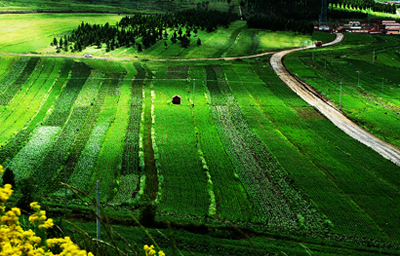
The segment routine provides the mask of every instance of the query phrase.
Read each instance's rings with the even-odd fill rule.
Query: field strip
[[[392,145],[376,137],[359,126],[348,118],[335,106],[331,103],[323,99],[316,94],[311,87],[304,83],[297,80],[298,79],[288,72],[283,63],[284,56],[289,53],[306,49],[316,48],[313,46],[309,46],[307,47],[281,51],[272,55],[270,59],[270,64],[279,78],[304,100],[309,104],[315,107],[332,122],[339,128],[346,133],[357,140],[373,149],[384,157],[390,160],[400,166],[400,150]],[[334,41],[323,45],[324,46],[329,46],[341,42],[345,36],[338,32]]]

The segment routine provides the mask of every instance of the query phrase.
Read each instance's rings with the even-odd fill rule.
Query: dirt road
[[[276,53],[276,51],[270,51],[252,55],[241,56],[231,57],[206,58],[170,58],[162,59],[164,58],[153,59],[139,58],[117,57],[111,57],[93,56],[92,59],[113,60],[134,61],[132,60],[147,61],[169,61],[167,62],[174,61],[208,61],[229,60],[244,59],[260,57]],[[59,54],[61,55],[53,54],[40,54],[20,53],[16,53],[0,52],[0,55],[24,56],[33,57],[45,57],[68,58],[88,58],[81,55],[77,55]]]
[[[292,52],[313,48],[316,46],[309,46],[304,48],[299,48],[278,52],[271,56],[270,63],[272,67],[280,79],[304,100],[311,105],[315,107],[341,130],[362,143],[370,147],[389,160],[400,166],[400,150],[392,145],[376,137],[359,126],[344,115],[338,108],[328,101],[320,96],[308,85],[298,80],[288,72],[282,62],[285,55]],[[343,40],[344,36],[340,33],[337,33],[334,41],[323,45],[323,47],[335,44]]]

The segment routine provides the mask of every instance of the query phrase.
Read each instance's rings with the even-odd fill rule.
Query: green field
[[[156,13],[180,10],[190,8],[196,8],[197,2],[188,0],[176,2],[170,1],[155,1],[139,0],[135,1],[125,0],[99,0],[95,1],[91,0],[76,0],[64,1],[42,0],[12,0],[8,1],[0,1],[1,12],[46,11],[58,11],[62,12],[71,11],[80,12],[89,11],[123,13]],[[209,6],[210,9],[216,9],[224,11],[228,11],[229,5],[224,1],[219,1],[211,0]],[[237,6],[236,2],[232,0],[232,4]]]
[[[194,43],[186,49],[176,45],[165,47],[162,40],[139,54],[135,49],[120,48],[107,54],[104,49],[90,48],[81,53],[56,53],[50,43],[55,36],[63,36],[83,22],[114,24],[122,18],[115,14],[2,14],[0,21],[0,137],[0,164],[14,172],[17,186],[28,180],[33,186],[35,196],[50,214],[69,215],[74,222],[95,237],[88,208],[68,191],[69,211],[64,211],[64,188],[59,184],[65,180],[89,195],[95,197],[96,181],[100,182],[100,201],[116,230],[124,236],[137,242],[141,246],[153,243],[129,216],[139,216],[142,206],[151,201],[156,205],[156,221],[148,230],[168,255],[173,255],[173,238],[181,255],[396,255],[400,249],[400,194],[399,167],[366,146],[346,135],[316,109],[306,103],[277,77],[269,64],[269,55],[242,60],[150,61],[154,58],[216,58],[248,55],[308,45],[317,40],[328,42],[334,38],[334,34],[314,33],[311,37],[289,32],[273,32],[247,28],[245,21],[235,21],[230,26],[211,33],[198,31],[203,43],[199,48]],[[337,105],[340,99],[343,111],[362,126],[399,147],[399,83],[397,73],[400,63],[397,47],[400,42],[397,37],[348,34],[343,44],[299,52],[285,57],[285,64],[293,73],[308,83]],[[106,59],[79,58],[85,53],[90,53]],[[172,97],[180,95],[181,105],[172,104]],[[71,230],[71,225],[63,223],[65,230]],[[120,248],[126,246],[117,238]],[[227,3],[213,1],[216,6]],[[81,241],[75,232],[75,241]]]
[[[14,171],[18,182],[26,178],[35,179],[38,193],[63,200],[57,183],[63,180],[63,167],[67,168],[68,182],[93,195],[96,179],[101,181],[101,202],[106,205],[122,205],[135,209],[138,204],[154,198],[158,204],[157,211],[161,216],[167,215],[182,219],[200,218],[216,214],[235,223],[254,223],[257,227],[286,233],[299,232],[306,236],[312,233],[320,237],[332,236],[334,240],[341,237],[348,239],[396,244],[400,241],[400,227],[395,214],[400,201],[398,176],[399,168],[370,149],[342,133],[329,121],[298,97],[276,77],[268,64],[268,58],[238,62],[198,62],[189,64],[185,62],[117,62],[98,60],[72,61],[68,59],[5,56],[0,59],[6,70],[21,69],[17,79],[12,80],[2,93],[2,127],[0,163]],[[171,100],[175,94],[181,95],[182,105],[172,105]],[[10,90],[22,82],[22,90]],[[13,77],[10,73],[1,78],[8,81]],[[195,87],[195,106],[193,107],[193,83]]]
[[[249,55],[269,51],[273,51],[287,48],[304,46],[312,43],[310,36],[298,35],[292,32],[271,32],[248,29],[245,21],[235,21],[227,28],[221,28],[214,32],[208,33],[199,29],[198,35],[192,35],[190,47],[186,48],[181,47],[180,44],[172,44],[170,40],[167,40],[168,47],[164,47],[164,40],[160,40],[154,45],[146,49],[142,52],[138,52],[137,48],[127,48],[123,47],[111,52],[106,52],[105,44],[100,50],[95,46],[88,48],[81,52],[68,52],[56,53],[56,48],[50,45],[54,37],[58,38],[69,34],[72,29],[76,29],[82,22],[93,24],[99,24],[103,25],[107,22],[112,25],[121,20],[123,15],[111,14],[2,14],[0,21],[0,32],[2,36],[0,39],[0,52],[15,53],[52,54],[59,56],[82,56],[86,53],[92,54],[97,57],[152,58],[202,58],[238,56]],[[196,45],[197,38],[201,38],[202,44],[200,47]],[[171,29],[168,34],[174,34]]]
[[[296,75],[313,87],[337,106],[342,105],[342,110],[353,120],[377,136],[399,147],[400,143],[399,131],[400,123],[400,95],[398,71],[400,64],[400,60],[397,46],[400,42],[399,37],[347,34],[344,42],[336,46],[314,50],[314,60],[311,51],[292,54],[285,58],[285,65]],[[340,94],[340,83],[342,83],[342,94]]]

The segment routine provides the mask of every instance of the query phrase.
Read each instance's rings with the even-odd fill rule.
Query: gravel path
[[[343,114],[343,112],[331,103],[322,97],[312,88],[310,86],[299,80],[288,72],[283,63],[284,56],[289,53],[306,49],[316,48],[313,46],[309,46],[304,48],[298,48],[279,52],[272,55],[270,59],[270,64],[280,79],[304,100],[311,105],[315,107],[341,130],[362,143],[370,147],[389,160],[400,166],[400,150],[392,145],[376,137],[356,124]],[[324,44],[323,47],[335,44],[342,41],[344,37],[342,33],[337,33],[334,41]]]
[[[244,56],[229,57],[207,58],[161,58],[153,59],[130,57],[132,58],[122,57],[108,57],[94,56],[90,59],[114,60],[125,60],[130,61],[135,60],[144,61],[142,60],[151,61],[169,61],[167,62],[174,61],[208,61],[229,60],[244,59],[260,57],[276,53],[276,51],[268,51],[270,52],[265,52],[257,54]],[[68,58],[87,58],[82,55],[54,54],[38,54],[22,53],[18,53],[0,52],[0,55],[24,56],[33,57],[45,57]]]

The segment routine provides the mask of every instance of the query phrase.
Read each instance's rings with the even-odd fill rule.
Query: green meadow
[[[273,51],[288,48],[305,46],[312,43],[310,36],[298,35],[292,32],[269,32],[252,29],[248,29],[245,21],[235,21],[227,28],[221,28],[214,32],[208,33],[200,29],[197,35],[192,36],[190,46],[186,48],[181,47],[180,44],[172,44],[170,40],[167,40],[167,48],[164,44],[164,40],[160,40],[154,45],[146,49],[142,52],[138,52],[136,48],[127,48],[123,47],[111,52],[107,53],[105,45],[100,49],[94,46],[86,49],[82,52],[77,52],[73,53],[69,52],[56,53],[56,48],[50,45],[54,38],[58,38],[68,34],[72,29],[76,29],[82,22],[93,24],[100,24],[104,25],[107,22],[112,25],[118,21],[124,16],[115,14],[41,14],[4,14],[0,20],[0,32],[2,36],[0,39],[0,52],[17,53],[50,54],[61,56],[65,55],[72,56],[81,56],[87,53],[92,54],[97,57],[152,58],[212,58],[249,55],[269,51]],[[200,47],[196,44],[197,38],[201,38],[202,44]],[[170,35],[174,31],[169,31]]]

